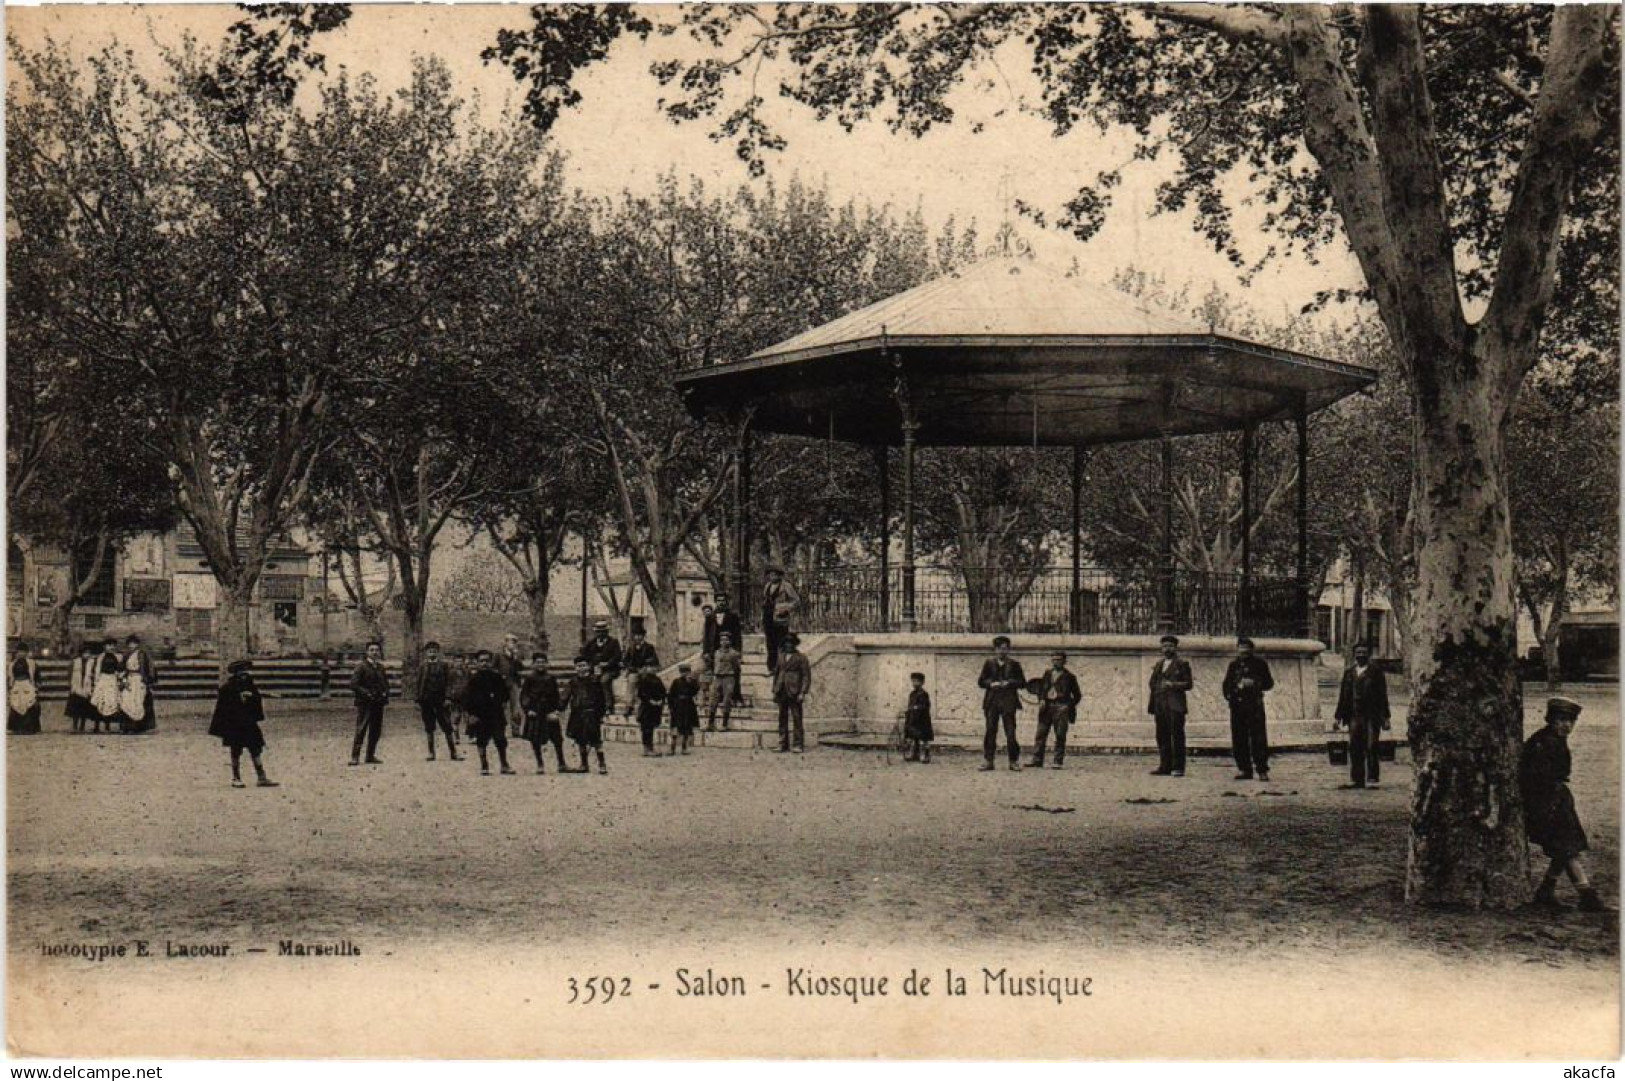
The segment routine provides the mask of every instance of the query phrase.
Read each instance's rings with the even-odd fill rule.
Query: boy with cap
[[[599,774],[608,774],[602,744],[602,722],[606,707],[603,680],[594,673],[592,663],[585,657],[578,657],[575,662],[575,674],[569,684],[564,697],[564,704],[569,712],[565,735],[576,744],[580,752],[581,766],[576,772],[588,773],[588,747],[595,749]]]
[[[232,662],[228,667],[228,677],[218,690],[217,699],[208,733],[220,739],[231,752],[232,787],[245,788],[240,771],[240,760],[244,749],[249,752],[259,788],[279,786],[267,776],[261,758],[265,743],[260,724],[264,719],[263,700],[251,676],[252,661],[244,658]]]
[[[506,759],[507,737],[507,711],[510,698],[508,684],[495,665],[491,650],[480,650],[477,655],[478,666],[469,678],[465,694],[465,706],[474,719],[474,736],[479,758],[481,775],[490,774],[487,745],[495,742],[502,775],[515,773]]]
[[[737,698],[742,668],[742,656],[730,634],[721,633],[716,653],[712,657],[712,682],[707,727],[708,731],[716,731],[717,710],[720,703],[722,710],[722,730],[729,730],[731,712]]]
[[[904,738],[911,745],[905,761],[919,761],[925,764],[930,763],[930,744],[934,738],[934,727],[932,722],[930,696],[924,688],[925,676],[920,672],[911,672],[910,676],[911,690],[906,704],[904,726]]]
[[[679,664],[679,675],[674,679],[667,692],[667,699],[673,736],[669,755],[689,754],[693,735],[698,726],[698,713],[697,698],[701,691],[700,682],[693,676],[691,666],[687,663]]]
[[[659,756],[654,746],[654,735],[660,724],[664,710],[667,694],[667,689],[658,674],[656,662],[651,657],[645,663],[636,678],[633,689],[644,757]],[[632,709],[629,703],[628,712]]]
[[[560,691],[557,679],[549,672],[546,654],[536,650],[532,655],[530,671],[523,678],[520,693],[520,706],[523,718],[521,736],[532,745],[538,775],[545,773],[542,748],[545,743],[552,743],[560,774],[567,771],[563,750],[563,736],[559,718],[561,703]]]
[[[1350,738],[1349,758],[1353,788],[1363,788],[1378,787],[1380,780],[1380,733],[1390,727],[1390,713],[1385,676],[1381,668],[1370,661],[1370,647],[1362,642],[1354,647],[1354,663],[1346,669],[1343,675],[1334,717],[1337,725],[1347,727]]]
[[[1579,820],[1570,788],[1571,758],[1567,740],[1576,723],[1582,706],[1570,698],[1554,697],[1548,700],[1545,726],[1525,742],[1520,765],[1520,787],[1524,803],[1526,832],[1530,841],[1541,846],[1551,862],[1533,900],[1536,906],[1552,909],[1566,908],[1555,896],[1556,884],[1565,871],[1578,892],[1580,910],[1588,912],[1610,911],[1588,879],[1580,857],[1588,848],[1588,840]]]
[[[1186,764],[1186,727],[1187,704],[1186,693],[1194,685],[1189,662],[1178,656],[1179,639],[1171,634],[1164,634],[1159,641],[1163,656],[1153,668],[1149,682],[1148,712],[1154,716],[1160,766],[1151,773],[1157,776],[1184,777]]]
[[[456,750],[454,731],[446,704],[450,687],[450,666],[441,658],[439,642],[431,641],[423,646],[423,656],[415,678],[414,699],[418,703],[427,741],[427,761],[436,761],[436,728],[443,734],[450,759],[454,761],[461,760]]]
[[[1075,718],[1076,707],[1081,701],[1081,689],[1075,676],[1066,666],[1067,658],[1065,652],[1058,651],[1052,654],[1052,664],[1039,681],[1035,689],[1040,702],[1035,751],[1029,766],[1042,769],[1050,731],[1054,730],[1056,741],[1055,754],[1052,769],[1064,769],[1067,731]]]
[[[1260,781],[1268,781],[1269,750],[1267,737],[1264,693],[1273,688],[1273,678],[1266,661],[1254,655],[1254,644],[1250,638],[1242,637],[1237,641],[1238,655],[1228,666],[1222,685],[1222,693],[1230,709],[1233,756],[1238,770],[1235,780],[1250,780],[1256,775]]]
[[[1016,714],[1022,707],[1018,692],[1027,682],[1019,662],[1010,657],[1011,640],[1002,634],[993,639],[995,655],[985,661],[977,683],[984,690],[983,706],[985,721],[984,746],[984,761],[980,771],[993,771],[996,756],[998,732],[1001,724],[1005,733],[1010,771],[1021,769],[1016,730]]]

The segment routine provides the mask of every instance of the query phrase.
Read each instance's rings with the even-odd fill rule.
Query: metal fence
[[[1154,574],[1123,574],[1099,568],[1081,568],[1075,590],[1070,566],[1038,569],[920,566],[914,572],[914,626],[921,632],[1153,634],[1170,625],[1176,633],[1222,635],[1241,633],[1290,637],[1302,633],[1303,592],[1294,580],[1254,576],[1249,597],[1243,599],[1242,576],[1176,569],[1170,589],[1171,621],[1162,620],[1163,586]],[[842,633],[884,632],[900,629],[904,610],[904,571],[892,566],[883,577],[878,565],[799,569],[789,576],[801,599],[791,622],[799,630]],[[760,584],[754,586],[748,621],[761,619]]]

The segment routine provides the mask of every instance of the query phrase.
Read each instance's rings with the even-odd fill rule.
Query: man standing
[[[804,750],[803,701],[810,691],[812,681],[810,664],[805,656],[798,652],[799,637],[793,633],[787,633],[781,642],[782,653],[773,681],[773,695],[779,707],[779,754],[791,751],[791,734],[793,726],[794,753],[801,754]]]
[[[522,713],[519,703],[519,692],[524,672],[524,662],[520,655],[517,634],[509,633],[504,636],[502,652],[495,657],[495,671],[500,675],[507,690],[504,712],[513,736],[519,737],[522,724]]]
[[[450,720],[447,702],[450,683],[450,667],[441,657],[439,643],[431,641],[424,646],[423,655],[415,678],[414,699],[419,706],[428,746],[427,761],[436,761],[436,728],[443,734],[450,759],[454,761],[461,760],[456,751],[454,731]]]
[[[465,693],[465,706],[474,719],[474,733],[482,776],[490,773],[487,752],[488,744],[495,742],[502,775],[514,773],[507,760],[506,715],[509,698],[507,683],[496,668],[490,650],[481,650],[477,655],[478,667],[470,676]]]
[[[1075,717],[1076,706],[1081,702],[1081,689],[1075,676],[1066,666],[1066,654],[1058,651],[1051,655],[1052,664],[1038,683],[1037,692],[1040,702],[1035,752],[1029,766],[1042,769],[1050,730],[1054,730],[1056,741],[1053,769],[1064,769],[1067,732]]]
[[[1251,780],[1255,774],[1260,781],[1268,781],[1269,746],[1267,738],[1264,693],[1273,688],[1273,678],[1266,661],[1254,655],[1254,644],[1250,638],[1240,637],[1237,644],[1238,656],[1228,666],[1222,685],[1222,693],[1230,708],[1233,756],[1238,770],[1235,780]]]
[[[715,671],[714,658],[723,637],[728,637],[736,649],[742,649],[742,629],[739,615],[731,611],[726,596],[719,595],[716,599],[714,610],[708,611],[702,636],[702,654],[705,664],[705,671],[714,683]],[[742,700],[738,680],[733,685],[732,705],[739,705]]]
[[[729,730],[732,708],[739,695],[739,686],[742,667],[742,657],[729,633],[721,633],[718,648],[712,659],[712,681],[707,726],[708,731],[716,731],[717,709],[720,704],[722,711],[722,730]]]
[[[1335,716],[1336,724],[1348,727],[1350,738],[1349,756],[1352,782],[1355,788],[1378,787],[1380,779],[1380,760],[1379,749],[1381,732],[1390,728],[1390,712],[1385,676],[1380,667],[1370,661],[1370,647],[1362,642],[1354,647],[1354,662],[1343,674]]]
[[[606,714],[614,710],[614,680],[620,675],[622,664],[622,649],[619,641],[610,635],[607,621],[600,619],[594,624],[594,635],[582,647],[580,658],[588,662],[591,675],[599,680],[602,687],[602,709]]]
[[[791,618],[800,600],[799,596],[793,585],[786,580],[782,568],[770,565],[767,569],[767,580],[763,593],[762,625],[766,642],[767,664],[770,673],[777,670],[782,643],[789,630]]]
[[[983,771],[993,771],[999,727],[1003,724],[1010,770],[1019,772],[1020,764],[1016,728],[1016,714],[1022,707],[1019,697],[1019,689],[1025,686],[1026,680],[1020,664],[1010,657],[1011,639],[1001,635],[993,639],[995,655],[984,662],[978,682],[984,693],[983,707],[985,722]]]
[[[1187,706],[1186,693],[1194,685],[1189,663],[1178,655],[1179,639],[1171,633],[1160,638],[1163,656],[1154,667],[1149,682],[1148,712],[1154,715],[1160,766],[1151,773],[1158,776],[1184,777],[1186,763],[1186,724]]]
[[[367,645],[365,655],[352,674],[351,687],[356,707],[356,725],[349,766],[360,765],[363,741],[366,747],[366,763],[371,764],[382,764],[375,754],[381,734],[384,710],[390,696],[388,676],[382,662],[382,648],[380,643],[372,642]]]
[[[1588,912],[1610,911],[1589,881],[1580,856],[1588,849],[1588,839],[1581,824],[1568,783],[1571,771],[1571,754],[1566,740],[1577,722],[1582,706],[1570,698],[1552,697],[1547,704],[1546,725],[1524,744],[1520,766],[1520,787],[1524,803],[1526,832],[1530,841],[1541,846],[1551,862],[1533,900],[1536,906],[1553,910],[1567,907],[1554,896],[1557,882],[1566,871],[1580,897],[1579,909]]]

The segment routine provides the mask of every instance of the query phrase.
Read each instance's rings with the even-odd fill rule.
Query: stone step
[[[1091,722],[1072,726],[1068,733],[1068,748],[1091,753],[1155,753],[1157,749],[1154,730],[1149,724]],[[1330,732],[1328,722],[1321,720],[1290,720],[1270,723],[1269,734],[1272,751],[1303,751],[1324,753],[1328,742],[1347,738],[1345,734]],[[1227,722],[1193,722],[1187,725],[1186,740],[1189,754],[1228,755],[1231,745]],[[893,747],[891,732],[855,731],[820,733],[820,745],[855,750],[885,750]],[[939,733],[933,748],[981,752],[982,735],[961,732]],[[1035,733],[1031,726],[1018,726],[1018,742],[1025,751],[1032,746]],[[1404,745],[1404,732],[1386,734],[1395,744]]]
[[[779,746],[776,720],[770,728],[764,724],[755,724],[747,727],[737,726],[729,730],[707,731],[702,727],[693,734],[693,747],[744,750],[771,750]],[[607,723],[602,727],[606,744],[637,745],[641,744],[641,730],[635,725]],[[669,727],[663,726],[655,731],[655,747],[663,751],[669,749],[674,734]],[[819,746],[820,736],[810,729],[806,733],[806,742],[809,749]]]

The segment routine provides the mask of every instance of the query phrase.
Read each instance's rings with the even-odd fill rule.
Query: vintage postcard
[[[6,1042],[13,1058],[1614,1060],[1619,1049],[1619,9],[1603,5],[1029,4],[49,5],[6,8]]]

